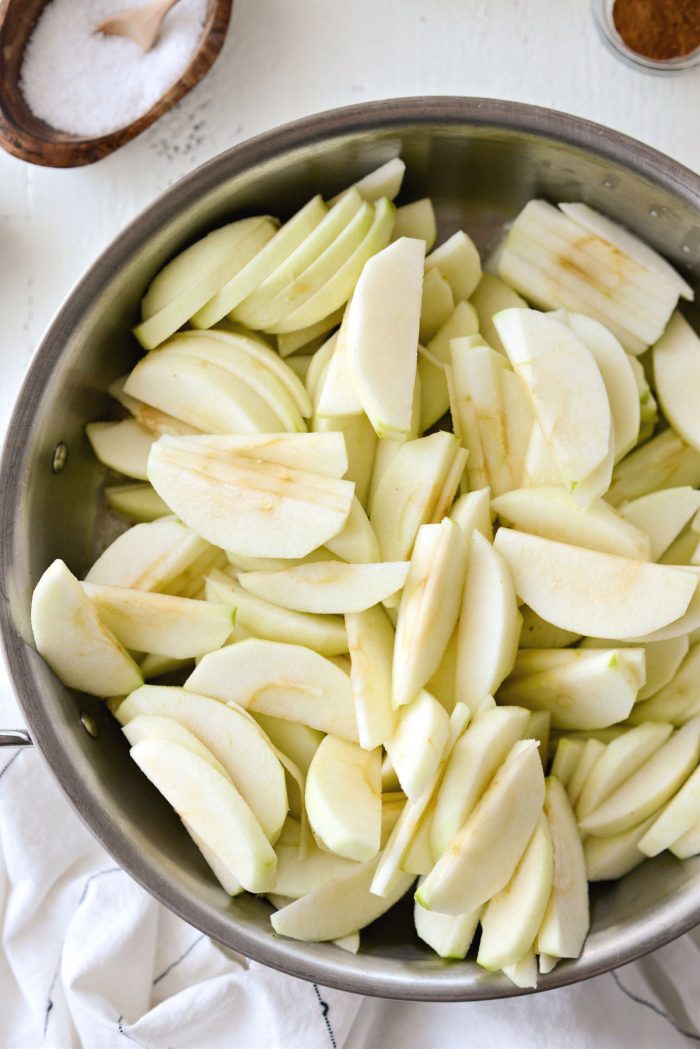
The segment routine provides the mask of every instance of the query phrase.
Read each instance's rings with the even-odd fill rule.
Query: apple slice
[[[644,660],[646,673],[645,680],[638,693],[637,702],[653,696],[668,684],[673,679],[689,650],[689,641],[687,635],[643,644],[645,656]],[[604,639],[586,638],[581,643],[580,648],[620,648],[624,651],[628,646],[639,647],[635,642],[618,642]]]
[[[493,529],[491,521],[491,507],[490,488],[485,488],[464,493],[454,503],[450,511],[449,517],[459,525],[466,539],[469,540],[474,531],[479,531],[489,542],[493,542]]]
[[[596,739],[588,739],[585,744],[582,753],[566,787],[567,794],[572,808],[576,808],[582,789],[591,771],[606,749],[606,744]]]
[[[349,371],[364,409],[379,437],[401,438],[409,434],[417,360],[417,350],[425,245],[424,241],[402,238],[375,255],[367,262],[357,283],[348,313],[346,334]]]
[[[608,837],[633,827],[658,809],[674,795],[686,780],[697,764],[700,757],[700,717],[695,717],[678,730],[642,765],[611,794],[597,806],[593,812],[581,821],[581,829],[598,837]]]
[[[422,434],[437,423],[449,411],[449,395],[447,385],[447,367],[427,349],[419,344],[417,363],[417,382],[420,386],[420,417],[419,430]]]
[[[251,810],[233,785],[194,752],[170,740],[151,738],[137,743],[130,751],[133,760],[179,814],[185,816],[188,824],[214,854],[219,857],[244,888],[251,892],[264,892],[273,889],[277,861],[273,850]]]
[[[385,562],[370,564],[349,564],[338,561],[310,563],[279,571],[261,572],[243,572],[239,574],[239,582],[246,590],[272,603],[301,612],[326,613],[347,613],[360,612],[391,596],[403,587],[410,565],[406,562]]]
[[[370,750],[385,743],[395,729],[396,714],[392,705],[392,686],[391,679],[394,630],[385,612],[379,604],[364,611],[346,615],[345,619],[348,645],[351,661],[350,677],[357,721],[359,742],[364,749]]]
[[[458,697],[472,706],[486,695],[493,694],[511,670],[515,660],[522,619],[518,611],[512,579],[508,566],[496,548],[486,540],[480,532],[474,531],[470,541],[465,585],[459,624],[456,687]]]
[[[608,457],[611,428],[611,414],[606,389],[598,367],[591,353],[572,331],[551,317],[533,310],[510,308],[494,316],[494,322],[515,371],[528,392],[536,418],[555,459],[567,488],[574,494],[577,485],[588,477]],[[608,487],[609,476],[598,494],[602,495]],[[561,412],[561,403],[567,404],[566,414]]]
[[[242,711],[201,695],[175,687],[146,685],[131,693],[119,706],[116,716],[124,727],[140,715],[154,715],[173,719],[195,736],[221,764],[271,841],[276,841],[287,815],[288,803],[284,770],[269,741],[257,724]]]
[[[357,190],[365,201],[373,202],[383,197],[393,200],[400,192],[406,168],[404,161],[396,157],[391,159],[356,182],[349,188]],[[346,188],[330,200],[328,204],[333,205],[350,191]]]
[[[310,764],[306,782],[305,801],[310,825],[322,845],[335,854],[361,862],[371,859],[378,853],[380,846],[381,822],[381,758],[379,748],[369,751],[361,749],[357,744],[328,735],[320,744]]]
[[[586,875],[589,882],[607,881],[621,878],[641,864],[646,858],[637,845],[656,819],[655,813],[640,824],[610,837],[602,838],[587,836],[583,844],[586,867]]]
[[[504,706],[487,710],[475,717],[468,729],[456,743],[451,753],[436,799],[430,827],[430,848],[434,859],[438,860],[446,851],[473,811],[497,771],[506,759],[514,744],[521,738],[529,720],[528,712],[521,708]]]
[[[354,416],[313,417],[311,427],[315,433],[336,432],[342,434],[345,440],[348,458],[348,466],[344,477],[355,485],[355,495],[362,506],[367,507],[369,489],[377,443],[377,437],[367,417],[363,414]]]
[[[575,818],[564,788],[554,776],[547,779],[544,809],[549,826],[553,847],[554,863],[551,893],[537,937],[537,950],[542,953],[563,958],[579,958],[590,925],[587,878],[583,850]]]
[[[275,893],[291,900],[303,897],[335,879],[352,873],[357,869],[358,863],[319,848],[312,840],[307,846],[304,854],[300,854],[299,841],[289,842],[283,840],[285,832],[275,846],[278,861],[275,884]]]
[[[349,301],[366,262],[374,255],[385,248],[390,240],[395,221],[395,207],[386,199],[380,199],[373,211],[372,221],[361,240],[340,265],[323,281],[321,274],[322,269],[327,274],[332,263],[330,249],[324,253],[313,268],[319,270],[315,278],[320,285],[314,294],[308,294],[308,287],[312,282],[311,268],[301,276],[291,289],[292,294],[300,288],[304,289],[304,300],[293,310],[269,326],[269,330],[282,334],[294,331],[300,326],[307,326]]]
[[[62,683],[66,686],[101,697],[123,695],[140,686],[143,681],[139,668],[124,648],[101,620],[95,607],[78,581],[61,560],[55,560],[43,574],[33,592],[31,606],[31,625],[37,650]]]
[[[647,722],[624,732],[621,736],[609,743],[591,768],[581,788],[576,805],[577,818],[582,821],[589,815],[666,743],[672,732],[672,725],[661,722]]]
[[[615,445],[614,456],[616,462],[633,449],[638,440],[641,420],[639,392],[630,357],[612,333],[598,321],[581,313],[574,313],[559,309],[553,316],[571,329],[592,354],[600,371],[608,396],[612,418]]]
[[[467,544],[459,525],[445,518],[441,524],[424,525],[419,529],[399,608],[393,659],[393,703],[396,708],[410,702],[438,669],[459,616],[462,599],[467,562]]]
[[[329,660],[301,646],[254,639],[242,641],[204,657],[185,683],[186,690],[208,695],[225,703],[233,702],[255,713],[259,712],[292,721],[299,721],[321,731],[353,742],[357,742],[357,729],[350,681],[346,673]]]
[[[580,635],[554,626],[547,622],[526,606],[522,606],[520,610],[523,617],[523,623],[519,643],[520,649],[561,648],[570,646],[580,639]]]
[[[116,587],[126,587],[145,591],[160,590],[172,582],[209,548],[208,544],[190,529],[171,516],[150,523],[137,525],[125,532],[109,545],[95,562],[85,577],[86,582]]]
[[[264,462],[340,479],[348,468],[348,459],[343,435],[337,432],[312,434],[275,433],[248,435],[197,435],[184,442],[181,447],[232,453],[254,463]]]
[[[532,949],[515,962],[503,968],[503,973],[515,986],[525,989],[536,989],[538,982],[538,961],[534,949]]]
[[[127,649],[153,653],[177,659],[196,657],[219,648],[224,644],[233,626],[234,611],[231,606],[206,602],[146,591],[84,583],[83,589],[94,606],[102,622]]]
[[[442,705],[426,691],[422,689],[410,703],[401,709],[395,729],[384,745],[398,777],[402,789],[410,801],[417,801],[435,774],[441,760],[448,737],[449,717]]]
[[[254,715],[254,720],[258,723],[275,748],[280,751],[291,760],[301,773],[305,777],[314,754],[324,736],[321,732],[306,725],[274,717],[257,711]]]
[[[431,199],[426,197],[397,208],[395,226],[391,240],[396,240],[402,237],[408,237],[426,240],[426,251],[430,251],[434,244],[437,237],[437,227],[434,209]]]
[[[671,425],[691,447],[700,453],[700,424],[698,420],[698,404],[700,397],[700,339],[690,325],[680,313],[675,313],[661,338],[653,350],[653,366],[657,393],[662,408]]]
[[[473,941],[482,912],[482,908],[460,915],[447,915],[428,910],[416,902],[414,906],[414,922],[417,935],[442,958],[460,960],[465,958]]]
[[[455,305],[452,289],[449,283],[440,273],[438,269],[434,268],[426,270],[423,284],[420,319],[419,340],[424,345],[432,339],[453,313]]]
[[[156,738],[169,740],[189,749],[200,757],[220,773],[228,782],[232,781],[225,768],[211,752],[195,735],[176,720],[170,717],[153,714],[138,714],[123,726],[123,732],[132,747],[144,739]]]
[[[140,480],[148,480],[147,466],[150,450],[156,439],[155,434],[141,426],[136,420],[131,418],[115,422],[99,422],[89,423],[86,427],[86,434],[94,453],[101,463],[111,469],[130,477]]]
[[[541,814],[526,848],[508,884],[487,903],[481,918],[482,929],[477,962],[485,968],[492,971],[514,964],[528,951],[535,940],[547,907],[553,883],[554,861],[553,845],[547,819]]]
[[[566,789],[579,763],[587,741],[580,739],[561,738],[558,742],[551,768],[551,776],[557,779],[560,783]]]
[[[148,523],[170,514],[170,509],[158,495],[149,483],[107,486],[104,490],[104,494],[111,509],[136,523]]]
[[[429,255],[425,261],[426,273],[435,268],[451,285],[455,301],[468,300],[477,286],[482,276],[481,263],[477,248],[469,236],[463,231],[458,231]]]
[[[200,600],[205,600],[205,583],[207,574],[226,568],[228,564],[226,552],[207,544],[203,553],[189,564],[184,570],[180,572],[168,583],[162,588],[164,593],[179,597],[192,598]]]
[[[549,751],[551,724],[551,715],[546,711],[534,711],[530,713],[527,725],[522,734],[523,738],[534,739],[539,745],[539,753],[544,768],[547,764]]]
[[[516,743],[469,818],[421,886],[416,895],[417,902],[429,909],[451,914],[458,914],[476,909],[503,889],[510,880],[533,832],[542,809],[545,792],[543,770],[534,741],[522,741]]]
[[[538,671],[519,673],[506,681],[499,690],[498,697],[501,702],[517,704],[534,710],[548,710],[551,714],[553,727],[561,729],[598,729],[625,720],[629,715],[635,702],[639,687],[639,679],[634,670],[624,658],[624,650],[564,650],[553,650],[552,654],[562,658],[562,664]],[[524,654],[530,656],[536,655],[536,649]]]
[[[342,531],[326,542],[326,548],[337,557],[351,563],[366,563],[377,562],[381,559],[377,539],[364,509],[358,499],[354,497],[348,519]]]
[[[315,385],[314,396],[315,415],[319,417],[327,417],[357,415],[363,415],[363,407],[358,393],[350,377],[347,348],[347,327],[349,312],[349,306],[345,313],[342,325],[333,343],[333,349],[327,364]]]
[[[619,507],[623,503],[662,489],[689,485],[695,487],[700,486],[700,454],[683,440],[672,428],[662,431],[635,450],[615,467],[612,482],[605,498],[611,505]]]
[[[493,545],[510,567],[517,595],[547,621],[566,630],[594,637],[636,638],[650,633],[679,619],[689,606],[697,585],[696,576],[682,569],[658,565],[589,550],[500,527]]]
[[[343,622],[339,617],[316,616],[290,611],[256,597],[237,584],[231,577],[216,571],[209,575],[206,585],[206,599],[235,608],[235,622],[254,636],[267,640],[303,645],[325,656],[341,655],[348,650],[348,641]]]
[[[620,515],[635,526],[648,534],[650,539],[652,560],[657,561],[700,508],[700,492],[688,486],[683,486],[654,492],[622,505],[619,511]]]
[[[697,682],[700,671],[700,644],[696,643],[689,650],[672,679],[651,698],[637,705],[633,713],[633,720],[638,724],[646,720],[659,721],[667,721],[676,726],[682,725],[700,711],[700,695]]]
[[[651,392],[643,366],[638,359],[628,354],[628,359],[634,375],[637,386],[640,405],[640,428],[638,438],[638,444],[643,444],[651,437],[655,430],[658,422],[658,407],[655,399]]]
[[[638,843],[638,849],[647,856],[652,857],[669,848],[695,825],[700,818],[700,769],[696,768],[680,789],[668,803]]]
[[[670,847],[670,851],[679,859],[685,859],[700,854],[700,820],[691,826],[689,830],[676,840]],[[611,839],[598,839],[602,841]],[[648,823],[652,823],[653,817]]]
[[[342,320],[345,309],[344,305],[316,323],[301,329],[287,333],[280,333],[277,337],[277,352],[282,359],[290,358],[286,363],[303,381],[314,354],[325,342],[329,334],[337,328]],[[305,353],[299,354],[300,349]]]
[[[642,525],[631,519],[627,519],[623,511],[617,512],[603,500],[597,500],[583,510],[562,487],[542,486],[516,489],[500,495],[492,501],[492,507],[502,523],[528,533],[576,546],[640,560],[649,560],[651,556],[650,543]]]
[[[393,889],[386,897],[378,897],[369,891],[378,861],[376,857],[360,865],[347,874],[337,877],[271,915],[271,922],[276,934],[306,941],[315,942],[338,939],[365,927],[385,913],[409,890],[415,879],[415,875],[400,873]]]
[[[353,490],[351,483],[317,473],[280,466],[273,462],[255,462],[241,455],[191,443],[196,439],[162,437],[153,448],[149,460],[149,477],[155,488],[182,520],[215,545],[250,556],[303,557],[342,529],[350,512]]]
[[[124,388],[129,378],[130,373],[126,373],[109,385],[108,391],[135,419],[142,426],[157,436],[164,434],[180,435],[198,433],[198,429],[125,393]]]
[[[470,298],[471,305],[475,308],[478,316],[478,329],[488,344],[498,351],[505,354],[505,350],[493,322],[493,317],[502,310],[509,308],[526,308],[527,304],[515,291],[497,277],[490,273],[483,273],[481,278]]]
[[[546,486],[561,487],[562,481],[561,474],[550,448],[538,423],[534,422],[531,429],[524,455],[521,486],[525,488]]]

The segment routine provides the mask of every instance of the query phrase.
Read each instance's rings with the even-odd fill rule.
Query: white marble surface
[[[675,77],[652,77],[629,69],[608,52],[597,35],[587,0],[279,0],[237,0],[226,46],[210,76],[158,124],[110,158],[87,168],[60,171],[33,167],[0,153],[0,428],[13,401],[23,371],[49,319],[75,281],[116,233],[159,193],[202,162],[231,145],[281,123],[326,108],[378,98],[434,94],[482,95],[539,103],[593,119],[630,133],[700,171],[697,105],[700,69]]]

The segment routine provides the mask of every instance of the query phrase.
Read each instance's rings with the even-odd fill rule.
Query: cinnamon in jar
[[[615,0],[613,7],[613,21],[616,29],[622,39],[631,50],[649,59],[662,61],[680,58],[690,54],[700,46],[700,0]]]

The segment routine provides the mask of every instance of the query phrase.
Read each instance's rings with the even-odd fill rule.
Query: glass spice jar
[[[605,43],[616,56],[638,71],[662,75],[682,72],[700,66],[700,45],[687,54],[668,58],[652,58],[634,50],[623,38],[616,27],[613,15],[615,0],[592,0],[592,8],[595,23]]]

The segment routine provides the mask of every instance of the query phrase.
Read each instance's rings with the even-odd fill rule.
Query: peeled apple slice
[[[181,659],[195,657],[219,648],[224,644],[233,627],[233,609],[229,606],[144,591],[84,583],[83,587],[103,623],[126,648]]]
[[[355,485],[355,496],[362,506],[367,510],[368,494],[378,441],[375,433],[365,414],[328,417],[313,416],[311,427],[314,432],[321,433],[329,432],[340,433],[344,437],[348,456],[348,467],[343,477]]]
[[[276,840],[285,821],[288,807],[284,770],[263,731],[242,711],[201,695],[175,687],[146,685],[131,693],[119,706],[116,715],[123,727],[141,715],[153,715],[174,720],[195,736],[222,765],[271,841]]]
[[[501,527],[496,535],[494,546],[510,567],[516,594],[544,619],[566,630],[593,637],[635,638],[650,633],[679,619],[688,607],[697,587],[697,577],[684,570],[592,551]]]
[[[625,502],[659,490],[687,485],[700,487],[700,454],[670,428],[662,431],[627,456],[615,468],[611,485],[605,497],[611,505],[618,507]]]
[[[358,191],[364,200],[371,202],[376,201],[383,197],[393,200],[400,192],[406,168],[405,162],[396,156],[354,183],[350,188]],[[331,199],[328,204],[333,205],[350,191],[346,189]]]
[[[305,801],[310,825],[316,836],[326,848],[340,856],[362,862],[375,856],[379,852],[381,828],[381,755],[379,748],[369,751],[362,749],[356,744],[327,735],[320,744],[309,766],[306,782]]]
[[[249,556],[303,557],[342,530],[352,507],[353,484],[326,475],[281,466],[273,462],[256,462],[231,452],[220,451],[190,443],[193,439],[162,437],[154,447],[149,458],[149,478],[155,489],[184,522],[215,545]]]
[[[111,509],[137,523],[148,523],[170,514],[170,509],[157,494],[150,484],[127,484],[121,485],[107,486],[104,490],[104,494]]]
[[[606,389],[598,367],[591,353],[570,329],[551,317],[533,310],[511,308],[503,311],[493,319],[512,365],[528,392],[536,418],[561,472],[564,482],[572,493],[608,456],[611,428],[611,413]],[[609,477],[596,495],[603,495],[609,485]],[[562,403],[567,406],[565,412],[560,411]]]
[[[141,426],[136,420],[131,418],[115,422],[99,422],[89,423],[86,427],[86,434],[94,453],[100,462],[111,469],[130,477],[140,480],[148,480],[147,466],[150,450],[156,439],[155,434]]]
[[[207,543],[175,518],[169,517],[150,523],[137,525],[125,532],[109,545],[93,565],[85,577],[85,582],[117,587],[127,587],[143,591],[158,590],[172,582],[209,548]]]
[[[66,686],[101,697],[123,695],[144,683],[139,668],[113,634],[102,622],[95,607],[76,578],[70,572],[63,561],[57,559],[46,570],[34,589],[31,606],[31,625],[37,650],[62,683]]]
[[[339,939],[367,926],[391,908],[410,888],[415,878],[413,874],[400,873],[392,890],[383,898],[370,893],[370,887],[378,861],[372,858],[347,874],[337,877],[271,915],[271,922],[276,934],[306,941],[315,942]]]
[[[352,742],[357,742],[357,728],[349,676],[331,661],[304,647],[249,638],[204,657],[185,683],[186,690],[210,696],[225,703],[233,702],[253,713],[259,712],[292,721],[298,721],[324,732]]]
[[[414,922],[417,935],[441,957],[448,959],[464,959],[472,943],[482,912],[480,908],[462,915],[447,915],[428,910],[416,902],[414,906]]]
[[[659,749],[592,812],[580,823],[582,830],[600,837],[608,837],[628,829],[639,823],[670,799],[683,784],[697,764],[700,757],[700,717],[696,717],[674,733],[663,746]]]
[[[638,849],[647,856],[656,856],[665,849],[670,848],[679,838],[690,830],[700,818],[700,769],[696,769],[662,811],[655,821],[638,843]]]
[[[642,527],[637,525],[632,518],[626,519],[623,511],[617,512],[603,500],[597,500],[583,510],[561,486],[522,487],[505,493],[492,500],[492,507],[502,523],[521,531],[584,548],[641,560],[651,560],[650,542]]]
[[[419,335],[420,342],[423,346],[433,337],[452,314],[455,304],[451,286],[441,275],[437,269],[431,269],[426,271],[423,283]]]
[[[521,297],[506,284],[497,277],[489,273],[483,273],[481,278],[470,299],[471,304],[476,310],[478,317],[478,330],[489,345],[500,352],[505,354],[505,350],[493,322],[493,317],[502,310],[513,307],[524,308],[528,305]]]
[[[435,268],[450,284],[456,301],[469,299],[482,277],[481,262],[478,251],[470,237],[464,231],[458,231],[429,255],[425,261],[426,273]]]
[[[298,899],[320,888],[328,882],[351,873],[357,869],[357,863],[318,847],[313,840],[307,845],[304,855],[300,854],[299,839],[293,842],[284,840],[285,830],[275,846],[278,861],[275,883],[276,894],[292,899]]]
[[[555,777],[550,776],[547,781],[544,808],[552,840],[554,861],[552,887],[551,893],[537,937],[537,950],[542,953],[564,958],[579,958],[590,924],[587,881],[584,854],[575,818],[565,790]]]
[[[620,515],[649,536],[651,545],[651,559],[657,561],[681,532],[700,507],[700,492],[688,486],[684,486],[655,492],[624,504],[619,511]]]
[[[566,790],[583,754],[586,743],[581,739],[569,739],[564,737],[559,740],[551,767],[550,775],[558,780]]]
[[[349,309],[346,333],[349,371],[364,409],[379,437],[402,438],[408,434],[410,427],[417,360],[417,350],[425,245],[423,241],[403,237],[375,255],[367,262],[357,283]]]
[[[460,526],[446,518],[441,524],[423,525],[418,532],[399,608],[393,658],[393,702],[397,707],[410,702],[437,671],[459,616],[467,564],[467,544]]]
[[[256,712],[253,717],[275,748],[289,758],[304,776],[317,749],[324,736],[321,732],[301,723],[280,719],[269,715]]]
[[[661,722],[648,722],[629,729],[616,739],[608,743],[604,751],[590,770],[582,786],[576,805],[577,818],[582,821],[592,812],[657,751],[669,738],[672,732],[672,725]]]
[[[481,918],[482,930],[477,963],[492,971],[514,964],[528,951],[535,940],[550,898],[554,871],[554,853],[548,822],[544,815],[540,815],[533,834],[509,883],[487,903]]]
[[[645,720],[667,721],[675,725],[682,725],[697,712],[700,704],[700,687],[698,683],[700,671],[700,644],[696,643],[691,647],[671,680],[653,696],[648,700],[638,705],[634,712],[634,721],[639,723]]]
[[[234,786],[194,752],[169,740],[151,738],[140,742],[130,750],[131,756],[139,767],[212,852],[219,857],[244,888],[255,893],[273,889],[277,861],[273,850],[253,814]]]
[[[426,197],[397,208],[395,225],[392,237],[395,241],[402,236],[426,240],[426,252],[431,249],[437,237],[437,229],[435,213],[431,199]]]
[[[461,700],[473,706],[485,696],[493,694],[511,670],[515,660],[522,620],[518,611],[511,575],[508,565],[495,546],[489,543],[480,532],[475,531],[470,540],[463,599],[458,629],[456,683],[456,693]]]
[[[583,844],[587,878],[589,882],[607,881],[623,877],[642,863],[646,858],[637,845],[657,818],[653,815],[648,819],[633,827],[610,837],[601,838],[588,835]]]
[[[536,744],[532,741],[521,741],[515,745],[467,821],[416,893],[417,902],[429,909],[452,915],[474,910],[503,889],[512,876],[537,823],[544,799],[544,778]]]
[[[605,751],[606,745],[599,740],[589,739],[585,744],[578,762],[571,776],[566,789],[571,805],[575,809],[583,786],[591,770]]]
[[[360,612],[386,599],[403,587],[409,568],[408,562],[384,562],[373,564],[349,564],[338,561],[320,561],[278,571],[264,572],[243,572],[239,574],[239,582],[246,590],[272,603],[301,612],[326,613],[349,613]]]
[[[123,732],[132,747],[143,739],[156,738],[169,740],[187,748],[195,753],[214,768],[230,783],[231,779],[224,767],[194,734],[173,718],[155,714],[138,714],[123,726]]]
[[[345,618],[348,646],[351,662],[350,676],[360,745],[369,750],[385,743],[392,733],[396,722],[396,713],[392,704],[392,664],[394,640],[394,630],[384,610],[379,604],[362,612],[348,614]]]
[[[343,530],[326,542],[326,549],[338,558],[351,563],[371,563],[380,561],[380,553],[377,540],[366,513],[359,500],[354,496],[349,516]]]
[[[580,635],[554,626],[544,620],[528,607],[522,606],[521,611],[523,622],[519,644],[520,649],[561,648],[570,646],[580,639]]]
[[[661,338],[653,348],[653,364],[657,395],[664,413],[671,425],[695,451],[700,452],[700,421],[698,407],[700,400],[700,339],[691,326],[680,313],[675,313]]]
[[[410,800],[417,801],[434,776],[443,755],[449,732],[449,717],[442,705],[426,691],[422,689],[408,705],[401,708],[396,726],[391,736],[386,739],[384,745],[398,777],[402,789]]]
[[[479,531],[489,542],[493,542],[493,529],[491,521],[491,508],[490,489],[486,488],[465,493],[455,501],[450,511],[450,519],[456,522],[460,527],[466,539],[469,540],[474,531]]]

